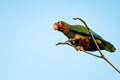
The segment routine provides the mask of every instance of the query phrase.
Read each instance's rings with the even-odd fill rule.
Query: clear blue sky
[[[120,32],[120,1],[118,0],[69,0],[71,1],[63,0],[1,0],[0,3],[0,80],[120,80],[120,74],[117,72],[109,65],[104,60],[97,58],[91,56],[82,52],[78,52],[74,49],[68,46],[55,46],[56,43],[59,42],[67,40],[67,39],[64,35],[59,32],[53,30],[53,24],[58,21],[61,20],[68,22],[66,23],[75,24],[83,24],[78,21],[75,21],[71,19],[74,17],[80,17],[84,19],[88,24],[90,28],[100,35],[106,40],[114,44],[117,49],[115,53],[110,53],[106,51],[102,52],[108,57],[110,61],[114,64],[120,69],[120,42],[119,38]],[[93,52],[96,54],[99,52]]]

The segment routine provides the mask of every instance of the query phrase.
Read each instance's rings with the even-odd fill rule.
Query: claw
[[[77,51],[80,50],[81,51],[85,49],[81,46],[76,46],[78,47],[75,47]]]

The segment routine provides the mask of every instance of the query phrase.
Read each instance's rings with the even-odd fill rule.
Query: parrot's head
[[[56,30],[60,31],[65,34],[67,34],[70,28],[70,25],[63,21],[58,21],[60,22],[56,22],[54,25],[54,30]]]

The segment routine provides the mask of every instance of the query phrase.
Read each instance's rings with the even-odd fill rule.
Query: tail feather
[[[115,52],[116,48],[109,42],[108,43],[106,40],[104,49],[110,52]]]

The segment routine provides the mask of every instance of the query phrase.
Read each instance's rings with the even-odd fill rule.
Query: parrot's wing
[[[81,25],[71,25],[70,31],[71,30],[78,33],[86,35],[89,35],[90,37],[90,35],[86,27]],[[98,39],[105,40],[103,38],[96,33],[91,30],[93,35],[95,38],[100,38]]]

